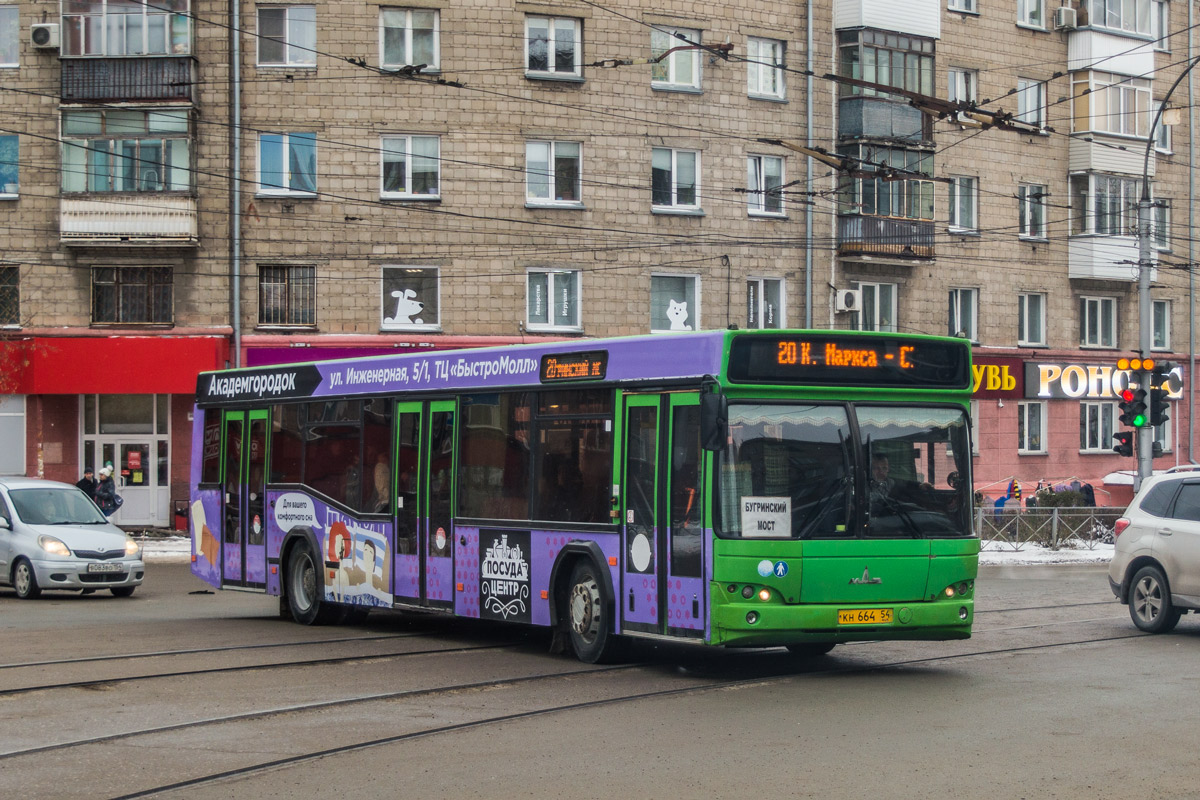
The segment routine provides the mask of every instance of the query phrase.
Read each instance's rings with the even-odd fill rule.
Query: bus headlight
[[[759,619],[759,614],[755,611],[749,611],[746,616],[746,622],[751,625],[756,624]]]
[[[746,584],[743,588],[741,593],[744,599],[749,599],[753,596],[754,592],[754,587]]]

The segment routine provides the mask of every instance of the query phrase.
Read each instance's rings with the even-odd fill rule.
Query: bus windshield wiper
[[[902,505],[891,497],[883,496],[878,498],[878,501],[891,511],[895,516],[899,517],[912,534],[912,538],[923,538],[923,534],[910,515],[902,506]]]

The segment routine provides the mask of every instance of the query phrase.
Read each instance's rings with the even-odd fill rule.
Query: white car
[[[109,521],[90,498],[75,486],[53,481],[30,478],[0,478],[0,583],[11,585],[22,599],[37,598],[43,590],[71,590],[88,592],[108,588],[116,597],[129,597],[144,579],[145,569],[140,547],[121,529]]]
[[[1109,585],[1118,600],[1128,604],[1132,620],[1139,629],[1153,633],[1164,633],[1173,629],[1183,613],[1200,611],[1200,471],[1180,471],[1150,477],[1144,481],[1137,495],[1115,526],[1115,547],[1109,570]]]

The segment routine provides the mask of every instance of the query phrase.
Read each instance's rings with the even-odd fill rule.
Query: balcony
[[[840,255],[872,255],[905,258],[934,258],[935,225],[933,221],[857,215],[838,215],[838,251]]]
[[[154,57],[90,58],[61,58],[61,98],[63,103],[122,102],[194,102],[193,85],[195,80],[194,59],[190,56],[158,56]]]
[[[1069,279],[1082,279],[1110,280],[1130,283],[1138,281],[1138,269],[1139,249],[1137,236],[1095,235],[1084,235],[1070,237],[1068,248]],[[1157,280],[1157,267],[1151,269],[1151,282]],[[1157,262],[1157,255],[1152,252],[1152,258]]]
[[[854,96],[842,98],[838,106],[838,136],[843,139],[858,139],[862,138],[883,139],[915,144],[933,141],[932,118],[909,104],[879,97]]]
[[[63,196],[60,201],[60,240],[64,245],[83,246],[136,245],[167,247],[195,247],[198,243],[198,227],[196,198],[184,195],[146,194],[145,195]]]

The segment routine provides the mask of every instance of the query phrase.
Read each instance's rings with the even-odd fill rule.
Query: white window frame
[[[577,208],[582,208],[582,143],[551,140],[528,140],[526,144],[526,205]],[[560,159],[559,150],[567,151],[571,148],[575,149],[574,163],[575,161],[574,199],[557,198],[557,166]],[[535,194],[535,185],[532,179],[538,176],[538,172],[533,169],[531,155],[534,148],[544,148],[546,157],[545,188],[547,193],[543,196]]]
[[[1171,322],[1172,304],[1170,300],[1152,300],[1152,350],[1170,351],[1172,347],[1171,336]]]
[[[952,232],[971,233],[978,233],[979,221],[978,196],[979,181],[978,177],[970,176],[951,176],[948,191],[949,228]],[[963,202],[964,197],[968,200],[969,205],[964,214]]]
[[[1152,242],[1155,249],[1164,252],[1169,252],[1171,248],[1171,201],[1167,198],[1155,198],[1152,209]]]
[[[1171,47],[1169,20],[1169,3],[1165,0],[1152,0],[1151,9],[1151,35],[1154,39],[1154,50],[1170,53]]]
[[[1148,79],[1098,71],[1081,71],[1072,73],[1072,133],[1095,132],[1145,139],[1148,135],[1153,112],[1152,84]],[[1087,102],[1087,128],[1080,128],[1081,114],[1077,112],[1077,104]]]
[[[1090,27],[1096,27],[1121,32],[1149,35],[1153,28],[1151,0],[1087,0],[1089,8],[1088,18]],[[1133,10],[1132,18],[1126,18],[1125,13],[1129,9]]]
[[[659,147],[654,147],[652,151],[652,211],[663,213],[693,213],[701,210],[700,202],[701,182],[701,151],[694,150]],[[653,196],[653,162],[656,155],[661,153],[668,153],[670,160],[670,203],[655,203]],[[679,182],[679,159],[681,155],[688,155],[694,157],[694,183],[692,188],[695,199],[695,203],[681,203],[678,199],[681,186]]]
[[[1046,29],[1046,0],[1017,0],[1017,25],[1042,30]]]
[[[1036,79],[1018,77],[1017,84],[1017,109],[1016,119],[1027,124],[1034,125],[1041,129],[1045,128],[1045,92],[1046,88],[1045,83]]]
[[[1043,455],[1048,453],[1047,433],[1048,429],[1047,423],[1048,405],[1046,401],[1028,400],[1018,402],[1017,406],[1018,440],[1018,454],[1028,455],[1033,454]],[[1033,426],[1030,423],[1030,417],[1035,417]],[[1036,414],[1031,413],[1036,410]]]
[[[0,140],[11,140],[13,144],[13,152],[14,164],[16,168],[13,174],[15,177],[15,181],[9,182],[0,182],[0,199],[6,200],[17,199],[19,195],[20,187],[20,138],[18,134],[0,133]]]
[[[317,29],[315,5],[258,5],[256,12],[256,37],[258,44],[257,49],[256,64],[260,67],[316,68],[316,38]],[[278,41],[273,37],[268,37],[262,33],[262,12],[284,10],[284,26],[285,32],[282,42],[284,57],[283,61],[263,61],[262,46],[265,41]],[[307,44],[299,44],[303,37],[299,36],[299,26],[311,24],[311,47]],[[311,10],[312,19],[305,19],[294,12]],[[292,16],[301,17],[294,20]],[[294,31],[293,25],[297,26]]]
[[[1017,342],[1019,346],[1046,346],[1046,316],[1047,294],[1038,292],[1018,293],[1018,329]],[[1036,320],[1038,335],[1031,336],[1031,320]],[[1032,302],[1035,297],[1037,302]]]
[[[536,268],[528,270],[526,284],[526,329],[532,331],[551,331],[574,332],[582,331],[582,270],[577,270]],[[533,280],[533,276],[545,276],[546,290],[546,297],[542,299],[546,306],[546,322],[535,322],[532,317],[535,302]],[[554,304],[559,302],[559,297],[566,297],[573,306],[575,319],[574,323],[555,322],[556,316],[551,309]],[[564,276],[572,276],[574,284],[572,291],[570,286],[562,287]]]
[[[949,289],[948,325],[949,329],[948,335],[957,336],[961,333],[966,333],[966,338],[973,342],[978,341],[978,326],[979,288],[954,287]]]
[[[440,71],[440,10],[430,8],[380,7],[379,24],[379,49],[381,70],[392,71],[417,66],[414,54],[414,35],[413,14],[432,14],[433,22],[432,34],[431,59],[420,72],[425,73],[432,73]],[[402,30],[404,35],[404,59],[403,63],[388,60],[386,49],[386,32],[389,28]],[[394,19],[399,14],[403,14],[403,26],[386,25],[384,20],[390,17]]]
[[[1090,296],[1079,296],[1080,347],[1113,349],[1118,346],[1119,338],[1117,308],[1118,302],[1116,297]],[[1105,331],[1106,327],[1111,338],[1105,341]],[[1095,335],[1090,332],[1094,327]]]
[[[851,287],[860,291],[860,305],[862,310],[854,313],[854,329],[859,330],[886,332],[897,332],[898,290],[898,284],[882,282],[852,282]],[[880,300],[882,295],[887,295],[881,304]],[[869,320],[867,309],[871,311]]]
[[[7,472],[0,469],[0,475],[7,475],[24,476],[27,468],[26,456],[27,430],[26,415],[27,411],[26,396],[22,395],[5,395],[0,398],[0,418],[20,420],[14,427],[19,431],[15,441],[5,436],[5,458],[12,458],[14,465],[19,462],[20,466],[18,470]]]
[[[1080,453],[1111,453],[1114,441],[1113,437],[1117,430],[1117,403],[1112,401],[1080,401]],[[1093,439],[1091,430],[1093,421],[1097,428],[1097,437]]]
[[[192,5],[190,0],[171,10],[158,3],[147,2],[138,10],[127,4],[112,12],[109,8],[109,0],[90,0],[86,4],[71,9],[66,2],[61,4],[60,52],[63,57],[125,57],[190,55],[192,42]],[[131,35],[137,41],[129,48]],[[160,35],[162,41],[154,42]]]
[[[1018,209],[1019,217],[1018,236],[1022,239],[1043,240],[1047,239],[1046,216],[1047,205],[1044,201],[1048,194],[1048,187],[1044,185],[1032,184],[1019,184],[1018,189]]]
[[[1072,174],[1069,179],[1071,190],[1071,235],[1088,235],[1137,237],[1137,208],[1141,194],[1140,179],[1131,176],[1101,173]],[[1079,188],[1086,181],[1086,196],[1081,198]],[[1150,191],[1153,197],[1153,184]]]
[[[785,64],[786,42],[779,40],[748,36],[746,46],[747,80],[748,97],[758,99],[783,100],[786,96],[785,74],[782,68]]]
[[[651,333],[668,333],[683,330],[695,331],[700,329],[701,277],[697,274],[663,273],[651,273],[650,314],[650,325]],[[688,303],[686,319],[680,321],[684,328],[654,328],[654,288],[655,280],[660,278],[679,279],[690,282],[690,297],[684,302]]]
[[[747,312],[746,329],[786,329],[786,284],[783,278],[760,278],[752,277],[747,279]],[[768,285],[773,285],[778,299],[774,309],[774,317],[768,325],[766,319],[771,308],[766,299]]]
[[[750,155],[747,158],[747,207],[749,216],[782,217],[786,215],[782,186],[786,183],[785,171],[786,165],[785,159],[778,156]],[[767,167],[769,163],[777,163],[777,183],[773,187],[767,185],[768,176]],[[773,209],[767,207],[771,201],[779,207]]]
[[[524,55],[525,73],[528,78],[577,79],[582,78],[582,22],[579,18],[563,17],[551,17],[531,14],[525,17]],[[530,24],[536,20],[544,21],[548,32],[546,45],[547,49],[547,69],[543,70],[530,69],[530,43],[532,39]],[[558,70],[556,62],[557,34],[560,29],[560,23],[570,23],[574,34],[573,65],[569,70]]]
[[[947,5],[948,10],[965,13],[978,14],[976,0],[948,0]]]
[[[390,331],[438,331],[442,329],[440,317],[441,305],[441,282],[440,267],[405,264],[386,264],[380,266],[381,330]],[[416,297],[410,298],[405,296],[395,297],[390,291],[386,298],[383,293],[388,285],[387,273],[390,269],[433,274],[435,285],[432,309],[431,304]],[[425,304],[422,309],[411,314],[402,313],[401,305],[407,300],[413,300]],[[405,317],[413,321],[402,321],[400,317]]]
[[[380,140],[380,199],[429,200],[439,200],[441,183],[440,168],[441,164],[439,136],[392,134],[384,134]],[[414,162],[418,159],[427,159],[432,157],[427,155],[414,155],[413,150],[414,139],[423,142],[433,141],[436,153],[433,157],[435,164],[436,184],[432,192],[422,192],[418,193],[413,191],[413,174]],[[404,182],[405,190],[400,192],[388,191],[385,184],[387,158],[388,154],[401,154],[404,161]]]
[[[701,51],[697,46],[691,49],[678,50],[665,57],[663,61],[651,64],[651,85],[653,89],[683,91],[698,91],[701,87]],[[679,46],[684,46],[686,42],[676,37],[681,36],[689,42],[701,44],[701,31],[687,28],[674,28],[654,26],[651,30],[651,58]],[[680,78],[681,66],[686,63],[690,68],[692,76],[691,81]]]
[[[313,160],[312,190],[299,190],[290,188],[291,178],[290,164],[291,138],[297,134],[306,132],[272,132],[260,131],[256,151],[256,162],[257,194],[267,196],[299,197],[310,198],[318,195],[317,186],[319,175],[316,138],[312,138]],[[263,136],[282,136],[280,151],[284,162],[280,171],[289,186],[285,187],[263,184]]]
[[[1173,154],[1173,126],[1165,123],[1161,117],[1155,130],[1155,150],[1160,153],[1167,154]],[[1155,108],[1158,104],[1156,100]]]
[[[948,79],[948,99],[952,102],[973,102],[978,100],[978,70],[965,68],[949,68],[947,73]]]
[[[19,6],[12,4],[0,4],[0,68],[19,68],[20,48]],[[5,44],[6,37],[10,37],[8,46],[11,50],[11,56],[6,59]]]

